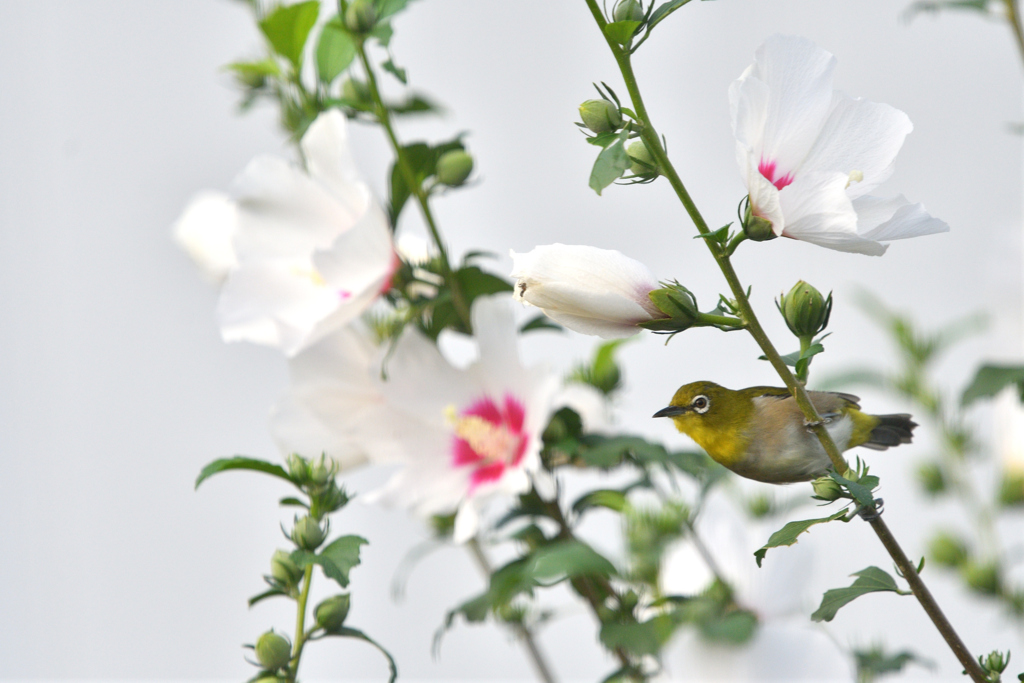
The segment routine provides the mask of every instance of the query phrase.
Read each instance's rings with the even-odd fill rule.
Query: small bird
[[[731,390],[711,382],[702,381],[684,385],[678,389],[667,407],[656,412],[653,417],[671,417],[678,430],[688,435],[717,462],[741,476],[764,482],[779,484],[811,480],[825,474],[832,464],[788,389],[762,386]],[[915,424],[909,414],[871,415],[860,411],[859,397],[844,393],[810,391],[809,396],[840,452],[859,445],[879,451],[910,442]]]

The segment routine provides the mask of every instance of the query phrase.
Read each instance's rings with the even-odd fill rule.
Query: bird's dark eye
[[[703,395],[698,395],[691,402],[692,408],[697,412],[702,414],[706,412],[710,405],[709,399]]]

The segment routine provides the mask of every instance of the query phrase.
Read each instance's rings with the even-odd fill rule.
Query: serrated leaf
[[[627,45],[642,22],[631,20],[623,20],[609,23],[604,26],[604,34],[612,41],[620,45]]]
[[[824,595],[820,606],[811,616],[812,620],[818,622],[832,620],[840,608],[862,595],[873,592],[900,592],[895,580],[886,572],[874,566],[870,566],[851,575],[858,577],[850,587],[828,590]]]
[[[835,481],[847,489],[860,506],[870,509],[874,507],[874,499],[872,490],[864,484],[846,479],[834,471],[830,471],[829,476]],[[869,484],[871,479],[878,483],[878,477],[871,477],[868,481]]]
[[[405,69],[397,66],[390,57],[387,61],[382,64],[383,69],[397,78],[403,85],[407,85],[407,73]]]
[[[812,526],[833,521],[844,517],[846,513],[845,509],[828,517],[808,520],[794,521],[788,523],[781,529],[773,533],[766,544],[754,553],[758,567],[760,567],[768,549],[783,546],[791,546],[797,542],[798,536],[809,530]]]
[[[320,5],[319,0],[308,0],[296,4],[279,6],[259,23],[259,27],[276,53],[291,62],[297,72],[301,66],[303,50],[310,32],[317,20]]]
[[[351,64],[355,57],[356,51],[355,43],[342,25],[338,17],[334,17],[324,25],[319,40],[316,51],[316,61],[318,78],[324,83],[330,84]]]
[[[366,539],[353,535],[347,535],[339,538],[326,546],[318,553],[301,550],[297,550],[291,553],[291,559],[302,568],[315,563],[320,566],[326,576],[334,580],[343,588],[347,587],[349,583],[349,572],[360,563],[359,555],[361,546],[368,543]]]
[[[294,484],[295,483],[285,469],[278,465],[257,459],[244,456],[233,456],[235,457],[216,460],[208,464],[202,469],[195,482],[195,489],[204,481],[215,474],[230,470],[247,470],[261,472],[275,476]]]
[[[355,638],[366,642],[374,647],[386,658],[389,669],[389,676],[388,683],[394,683],[397,677],[397,666],[391,654],[381,645],[358,629],[343,626],[329,633],[324,634],[327,636]]]
[[[1024,366],[1005,366],[986,364],[979,368],[971,382],[961,395],[961,405],[966,406],[979,399],[992,397],[999,393],[1006,387],[1012,384],[1017,384],[1019,393],[1024,397]]]
[[[608,186],[623,175],[632,162],[626,152],[624,144],[628,134],[628,129],[623,129],[616,140],[603,149],[598,155],[593,166],[588,185],[599,195]]]

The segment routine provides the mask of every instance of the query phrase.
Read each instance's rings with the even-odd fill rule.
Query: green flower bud
[[[368,102],[372,96],[368,85],[364,82],[357,79],[349,78],[343,81],[341,91],[344,99],[355,102]]]
[[[352,33],[358,35],[363,35],[370,32],[375,26],[377,19],[376,11],[374,6],[372,0],[354,0],[349,5],[346,10],[344,18],[346,28]]]
[[[462,185],[472,172],[474,164],[472,156],[463,150],[456,149],[446,152],[440,156],[437,162],[435,174],[439,183],[452,187],[456,187]]]
[[[334,632],[341,628],[348,614],[350,607],[350,596],[347,594],[339,594],[323,601],[314,609],[314,616],[317,624],[329,633]]]
[[[655,307],[664,314],[667,318],[658,318],[640,323],[639,326],[655,332],[679,332],[688,329],[698,322],[700,314],[695,297],[692,293],[678,282],[674,282],[663,287],[649,292],[648,297]]]
[[[289,552],[282,550],[276,550],[273,555],[271,561],[271,576],[285,586],[292,586],[298,583],[303,575],[303,571],[291,558]]]
[[[265,669],[275,671],[286,666],[291,658],[291,645],[287,638],[277,634],[271,630],[260,636],[255,645],[255,652],[257,660]]]
[[[652,155],[642,140],[635,140],[626,149],[627,154],[633,162],[629,169],[634,175],[644,177],[653,177],[660,174],[657,162]]]
[[[820,499],[828,501],[834,501],[843,496],[843,489],[836,481],[826,475],[813,481],[812,484],[815,496]]]
[[[300,483],[307,482],[309,475],[309,465],[308,461],[298,454],[294,453],[288,456],[286,462],[289,473],[294,480]]]
[[[995,595],[999,593],[1001,584],[998,565],[990,562],[984,563],[969,561],[961,569],[962,575],[967,584],[976,592],[987,595]]]
[[[585,126],[594,133],[603,133],[615,131],[622,127],[624,122],[619,108],[612,102],[606,99],[591,99],[582,103],[579,108],[580,115]]]
[[[1019,471],[1004,471],[1000,483],[998,495],[999,503],[1005,506],[1017,506],[1024,505],[1024,472]]]
[[[1002,674],[1008,665],[1010,657],[1009,650],[1005,655],[998,651],[993,651],[987,655],[980,655],[978,659],[980,665],[987,673]]]
[[[959,567],[968,561],[969,551],[965,542],[958,537],[947,532],[940,532],[932,538],[929,544],[929,554],[934,562],[940,565],[953,568]]]
[[[937,463],[930,462],[926,462],[919,465],[916,471],[917,478],[924,491],[931,495],[936,495],[945,491],[947,486],[943,472],[941,468]]]
[[[309,468],[309,482],[315,485],[321,486],[327,483],[337,472],[337,465],[332,461],[327,461],[323,455],[315,461],[310,463]]]
[[[817,289],[801,280],[792,288],[788,294],[783,295],[777,304],[790,330],[798,337],[811,337],[821,332],[828,324],[832,303],[831,293],[826,300]]]
[[[644,17],[644,13],[642,5],[638,0],[620,0],[613,10],[613,17],[614,21],[642,21]]]
[[[321,545],[325,538],[326,534],[319,522],[311,516],[304,516],[296,522],[292,532],[292,540],[302,549],[312,551]]]
[[[746,237],[752,241],[766,241],[774,239],[777,237],[772,228],[772,224],[768,219],[758,216],[753,215],[749,202],[748,203],[741,226]]]

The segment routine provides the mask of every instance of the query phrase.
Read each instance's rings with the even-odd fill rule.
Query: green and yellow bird
[[[825,474],[832,464],[816,436],[807,426],[804,416],[787,388],[760,386],[733,391],[712,382],[702,381],[684,385],[678,389],[667,407],[655,412],[654,417],[671,417],[678,430],[688,435],[717,462],[741,476],[759,481],[779,484],[811,480]],[[826,428],[841,452],[857,446],[880,450],[910,442],[916,425],[909,414],[871,415],[861,411],[858,397],[844,393],[810,391],[810,400],[826,424]]]

